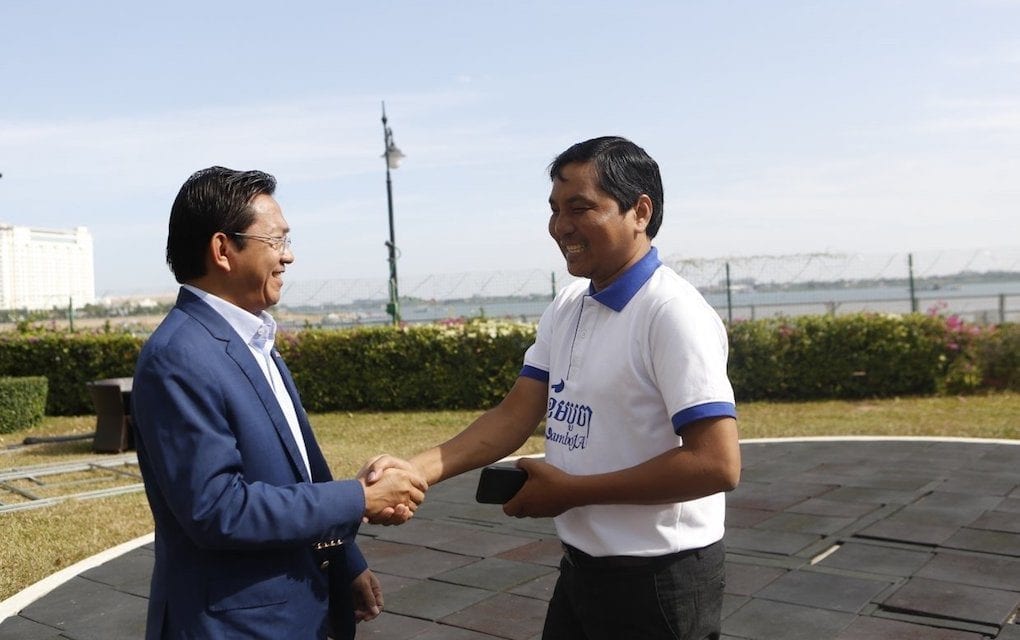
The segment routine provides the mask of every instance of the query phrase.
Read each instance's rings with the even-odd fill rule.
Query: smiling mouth
[[[565,255],[575,255],[583,252],[585,248],[583,244],[562,244],[561,247]]]

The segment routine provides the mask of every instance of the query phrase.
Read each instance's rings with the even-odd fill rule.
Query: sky
[[[212,165],[269,171],[280,181],[276,195],[291,226],[295,258],[288,279],[387,278],[388,221],[381,102],[405,162],[392,173],[394,215],[401,276],[562,267],[562,259],[547,232],[550,160],[573,143],[601,135],[623,135],[645,148],[660,164],[665,188],[665,219],[656,243],[661,255],[709,258],[792,254],[927,251],[1020,245],[1020,0],[876,0],[474,1],[175,2],[0,0],[0,223],[51,228],[88,227],[93,235],[97,295],[173,291],[176,286],[164,260],[169,208],[181,184],[193,171]]]

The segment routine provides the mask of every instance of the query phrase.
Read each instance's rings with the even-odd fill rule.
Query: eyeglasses
[[[236,237],[256,239],[267,243],[275,250],[282,254],[291,249],[292,241],[289,235],[277,236],[270,236],[255,234],[251,234],[232,232],[229,234]]]

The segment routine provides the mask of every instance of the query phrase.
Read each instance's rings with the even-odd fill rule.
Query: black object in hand
[[[482,469],[476,493],[476,501],[480,503],[497,504],[503,504],[510,500],[519,490],[527,480],[527,472],[516,467],[493,465]]]

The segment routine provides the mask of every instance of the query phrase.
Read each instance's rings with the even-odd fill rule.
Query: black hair
[[[182,186],[172,206],[170,218],[166,254],[167,263],[179,284],[206,275],[205,254],[212,236],[221,231],[228,234],[243,233],[256,220],[250,205],[252,200],[260,194],[273,195],[277,180],[270,174],[260,171],[236,171],[218,165],[194,172]],[[239,246],[244,248],[244,238],[234,237]]]
[[[645,231],[649,238],[654,238],[661,225],[663,214],[663,188],[658,164],[642,148],[627,139],[616,136],[604,136],[574,144],[554,159],[549,168],[550,179],[563,179],[562,170],[567,164],[593,162],[599,188],[609,194],[619,205],[622,213],[635,206],[640,195],[645,194],[651,199],[652,214]]]

